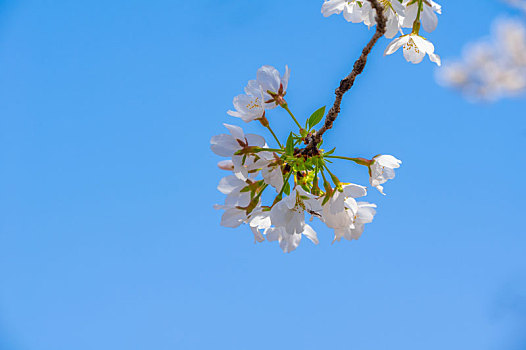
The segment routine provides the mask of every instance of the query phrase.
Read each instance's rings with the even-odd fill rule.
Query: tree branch
[[[336,89],[335,94],[336,96],[334,104],[327,114],[323,127],[312,135],[306,137],[305,140],[306,147],[304,152],[311,153],[315,150],[317,145],[322,141],[323,134],[328,130],[332,128],[333,124],[340,112],[340,107],[342,100],[344,94],[351,89],[357,76],[363,72],[367,61],[367,58],[375,44],[386,32],[386,18],[383,12],[385,10],[378,0],[368,0],[377,13],[376,20],[377,24],[375,33],[363,50],[361,55],[355,63],[352,72],[340,82],[340,86]]]

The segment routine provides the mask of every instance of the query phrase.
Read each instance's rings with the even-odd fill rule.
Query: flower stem
[[[418,5],[417,16],[413,24],[413,29],[412,33],[418,35],[419,33],[420,28],[421,24],[420,18],[423,7],[423,1],[425,0],[418,0]]]
[[[355,158],[339,156],[337,156],[327,155],[323,157],[327,158],[340,159],[352,161],[360,165],[363,165],[368,166],[371,164],[371,160],[369,160],[362,158]]]
[[[282,104],[281,107],[285,109],[289,114],[292,118],[300,130],[303,128],[301,126],[293,114],[290,110],[287,104]]]
[[[270,132],[276,141],[280,148],[282,148],[283,147],[276,135],[270,126],[271,125],[267,125],[267,128]]]
[[[348,160],[356,162],[360,160],[358,158],[354,158],[339,156],[325,155],[324,158],[328,158],[341,159]]]
[[[267,148],[258,148],[254,151],[255,153],[262,152],[274,152],[283,153],[284,151],[283,149]]]

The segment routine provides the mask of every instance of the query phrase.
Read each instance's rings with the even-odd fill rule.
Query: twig
[[[386,18],[383,12],[385,10],[378,0],[369,0],[377,15],[376,20],[377,24],[375,33],[363,50],[361,55],[355,63],[352,72],[340,82],[340,86],[336,89],[335,94],[336,96],[334,104],[326,116],[324,125],[311,137],[305,139],[306,148],[304,150],[307,154],[311,153],[322,140],[322,136],[327,130],[331,129],[335,120],[340,112],[340,107],[342,100],[344,94],[351,89],[357,76],[363,72],[367,61],[367,58],[372,49],[377,42],[386,32]]]

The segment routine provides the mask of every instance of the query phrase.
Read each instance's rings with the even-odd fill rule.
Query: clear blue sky
[[[292,73],[287,98],[297,115],[306,116],[319,107],[333,103],[333,91],[371,35],[365,26],[346,23],[341,16],[325,19],[320,15],[321,1],[279,0],[253,1],[229,0],[0,1],[0,350],[230,349],[281,349],[526,350],[526,271],[525,186],[526,101],[508,100],[492,105],[470,105],[454,92],[439,87],[433,79],[435,68],[427,59],[416,67],[405,62],[400,52],[388,58],[381,55],[389,40],[382,39],[370,58],[366,71],[345,100],[341,116],[325,139],[343,154],[369,157],[379,153],[393,154],[404,161],[396,179],[386,185],[387,198],[372,191],[368,199],[379,204],[378,215],[361,240],[331,245],[332,231],[316,224],[321,242],[318,247],[305,240],[296,252],[286,255],[274,244],[255,245],[248,229],[228,230],[219,226],[220,214],[211,207],[224,198],[215,188],[223,173],[215,167],[219,158],[209,151],[210,136],[223,132],[222,122],[247,126],[226,114],[233,98],[261,65],[290,66]],[[457,56],[465,42],[487,35],[492,19],[500,14],[514,14],[495,0],[446,1],[437,31],[429,36],[444,59]],[[340,177],[359,183],[368,181],[363,170],[343,162],[335,164]],[[282,111],[268,114],[282,138],[292,124]],[[263,131],[255,123],[246,130]]]

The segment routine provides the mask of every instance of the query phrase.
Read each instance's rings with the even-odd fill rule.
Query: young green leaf
[[[294,140],[292,132],[291,132],[287,140],[286,147],[285,151],[287,155],[293,155],[294,151]]]
[[[308,122],[309,129],[315,126],[322,120],[324,115],[325,115],[325,106],[323,106],[323,107],[317,110],[309,117]]]
[[[333,154],[336,148],[333,148],[333,149],[327,152],[322,153],[325,155],[329,155]]]
[[[290,195],[290,184],[287,182],[284,187],[284,192],[287,196]]]

